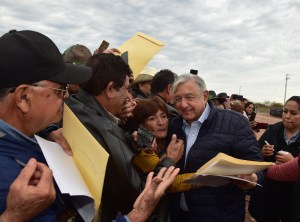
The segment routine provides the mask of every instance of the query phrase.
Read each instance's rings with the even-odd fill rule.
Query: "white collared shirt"
[[[202,114],[199,118],[199,119],[195,121],[190,124],[183,120],[183,124],[182,129],[184,130],[187,142],[186,141],[186,146],[185,161],[186,163],[187,156],[189,152],[190,149],[195,142],[198,134],[200,130],[201,126],[206,119],[207,119],[209,114],[211,110],[211,108],[208,103],[207,104]]]
[[[185,133],[186,139],[187,140],[185,150],[186,148],[185,158],[185,162],[184,167],[185,167],[188,154],[192,146],[195,142],[197,138],[198,134],[203,123],[208,117],[211,110],[211,108],[208,102],[202,114],[199,118],[199,119],[195,121],[190,124],[183,120],[183,124],[182,129],[183,129]],[[180,207],[183,211],[188,212],[189,210],[187,205],[185,199],[184,193],[182,193],[180,199]]]

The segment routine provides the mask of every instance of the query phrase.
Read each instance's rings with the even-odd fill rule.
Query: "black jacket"
[[[282,182],[276,181],[266,178],[264,188],[261,192],[254,195],[251,198],[249,209],[250,212],[255,219],[259,221],[270,221],[275,222],[281,220],[284,222],[290,221],[290,213],[292,206],[290,203],[295,183],[289,182]],[[275,162],[275,153],[281,150],[290,152],[296,158],[300,153],[300,137],[293,143],[287,145],[284,139],[284,126],[282,121],[273,125],[270,125],[268,128],[260,138],[258,142],[260,150],[265,145],[265,141],[274,146],[274,155],[263,158],[267,161]]]

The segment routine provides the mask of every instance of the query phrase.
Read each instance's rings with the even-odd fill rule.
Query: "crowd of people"
[[[296,197],[300,192],[299,169],[300,141],[300,96],[293,96],[284,104],[282,121],[276,124],[260,123],[255,121],[255,104],[240,95],[234,94],[229,97],[224,91],[217,95],[214,91],[208,91],[205,82],[200,76],[193,74],[184,74],[178,75],[168,69],[157,70],[144,69],[135,79],[129,65],[121,56],[115,55],[118,49],[97,50],[92,54],[86,46],[78,45],[70,46],[62,55],[52,40],[40,33],[32,31],[17,31],[13,30],[0,37],[0,56],[2,60],[0,64],[0,216],[1,222],[16,221],[83,221],[75,210],[70,197],[61,193],[34,136],[35,133],[60,144],[68,155],[72,155],[71,149],[61,134],[62,105],[64,101],[86,128],[109,154],[98,217],[98,221],[155,221],[159,222],[202,221],[212,222],[217,221],[245,221],[245,195],[251,195],[250,212],[257,221],[297,221],[296,206],[300,206]],[[232,180],[229,184],[215,187],[204,186],[186,183],[186,179],[192,177],[199,168],[221,152],[240,159],[259,161],[270,161],[277,164],[266,171],[261,171],[250,174],[238,176],[252,182]],[[149,142],[145,145],[141,146],[139,130],[145,130]],[[268,129],[257,141],[256,132],[261,129]],[[263,188],[254,184],[262,184]]]

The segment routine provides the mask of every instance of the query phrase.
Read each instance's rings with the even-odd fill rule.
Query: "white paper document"
[[[215,187],[224,185],[228,183],[233,179],[255,184],[261,186],[261,185],[245,179],[240,178],[238,175],[249,174],[255,173],[265,169],[275,164],[271,162],[264,162],[254,161],[239,159],[232,157],[223,153],[219,153],[205,164],[197,170],[196,174],[186,180],[185,182],[192,184]]]
[[[63,150],[59,144],[44,139],[36,135],[35,136],[41,148],[47,162],[49,166],[53,171],[53,175],[57,184],[60,189],[61,193],[68,194],[70,195],[73,201],[74,205],[78,212],[85,221],[92,221],[94,217],[95,212],[94,205],[94,201],[91,194],[78,170],[76,165],[72,157],[65,154]]]

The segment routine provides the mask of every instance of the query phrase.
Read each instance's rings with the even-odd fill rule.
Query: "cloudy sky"
[[[300,95],[300,1],[294,0],[183,0],[154,0],[150,1],[132,0],[88,0],[84,1],[76,0],[45,1],[31,0],[0,0],[0,36],[11,29],[23,30],[28,29],[38,31],[50,37],[57,45],[61,52],[73,44],[84,44],[92,51],[97,48],[103,39],[107,40],[112,47],[118,47],[137,32],[143,32],[164,42],[165,46],[151,61],[148,65],[154,67],[158,70],[168,68],[178,74],[188,73],[190,69],[197,69],[199,74],[206,82],[208,89],[213,90],[217,93],[224,92],[228,94],[239,93],[250,100],[257,102],[271,101],[284,102],[286,74],[288,75],[286,98],[295,95]]]

